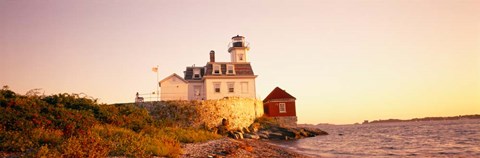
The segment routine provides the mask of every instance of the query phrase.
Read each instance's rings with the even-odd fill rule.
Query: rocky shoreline
[[[221,125],[211,130],[213,132],[224,136],[223,138],[200,143],[183,144],[182,147],[184,151],[183,157],[260,157],[299,157],[301,158],[309,156],[302,155],[293,151],[268,143],[271,140],[293,140],[320,135],[328,135],[328,133],[319,129],[313,128],[288,127],[282,126],[274,122],[266,121],[265,120],[251,124],[249,128],[235,129],[230,129],[228,120],[224,119]]]
[[[239,140],[225,137],[220,139],[199,143],[182,144],[184,152],[180,157],[195,157],[199,158],[212,157],[212,158],[217,157],[219,158],[224,157],[243,158],[272,157],[287,157],[306,158],[309,156],[302,155],[293,151],[280,147],[270,144],[264,140],[245,139]]]
[[[230,137],[236,139],[242,139],[246,138],[253,139],[281,140],[286,140],[299,139],[307,137],[313,137],[319,135],[328,135],[328,133],[319,129],[313,128],[308,128],[292,127],[282,126],[274,122],[270,122],[264,121],[260,122],[256,122],[252,124],[247,128],[235,129],[230,129],[228,120],[223,119],[221,125],[211,130],[213,132],[221,135]]]

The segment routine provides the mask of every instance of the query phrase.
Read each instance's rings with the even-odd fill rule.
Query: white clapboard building
[[[161,88],[161,100],[206,100],[221,99],[227,97],[232,97],[255,98],[256,94],[255,78],[258,77],[254,73],[248,59],[247,53],[249,49],[244,37],[238,35],[233,37],[229,47],[228,52],[230,53],[231,61],[229,62],[215,62],[215,53],[212,49],[210,53],[210,60],[205,66],[201,67],[194,66],[192,67],[186,67],[183,77],[180,76],[174,73],[160,81],[159,85]]]

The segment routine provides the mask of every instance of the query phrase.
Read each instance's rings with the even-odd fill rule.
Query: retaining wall
[[[263,108],[263,102],[259,100],[247,98],[224,98],[226,99],[199,101],[167,101],[144,103],[140,103],[139,105],[147,108],[154,118],[166,121],[170,121],[174,124],[183,127],[201,127],[203,126],[209,129],[220,125],[224,118],[229,120],[231,129],[237,129],[247,127],[254,122],[256,118],[263,116],[264,113]]]

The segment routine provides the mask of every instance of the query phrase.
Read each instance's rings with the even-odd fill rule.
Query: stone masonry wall
[[[297,125],[297,117],[295,116],[283,116],[281,117],[271,117],[275,120],[282,126],[289,127],[296,127]]]
[[[225,98],[227,99],[199,101],[166,101],[140,104],[149,110],[152,116],[165,122],[182,127],[201,127],[203,126],[209,129],[220,125],[224,118],[229,120],[231,129],[237,129],[247,127],[254,122],[256,118],[260,117],[264,114],[262,101],[260,100],[245,98]]]

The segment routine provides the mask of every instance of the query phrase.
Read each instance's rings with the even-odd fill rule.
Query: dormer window
[[[197,79],[201,78],[200,69],[199,68],[195,68],[194,70],[193,68],[193,78],[195,79]]]
[[[226,66],[227,68],[227,74],[231,74],[229,75],[235,74],[234,65],[228,65]]]
[[[221,66],[217,64],[214,64],[213,66],[213,70],[212,74],[221,74]]]

